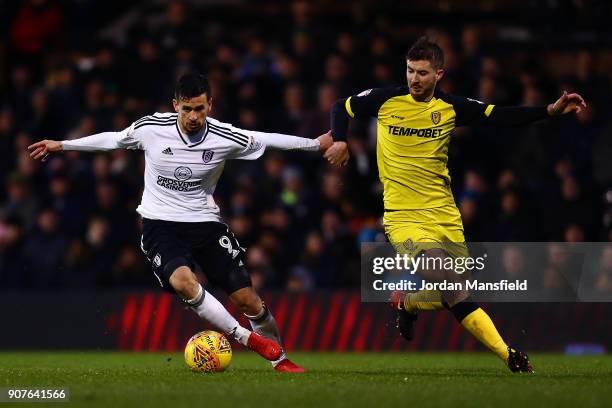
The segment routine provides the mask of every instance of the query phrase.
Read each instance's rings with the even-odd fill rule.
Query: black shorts
[[[153,272],[163,289],[171,293],[175,293],[169,282],[170,275],[180,266],[186,266],[195,271],[198,266],[207,278],[209,283],[222,289],[229,294],[239,289],[251,286],[250,277],[243,264],[244,250],[225,224],[218,222],[198,222],[190,223],[143,219],[143,231],[141,239],[141,247],[152,266]]]

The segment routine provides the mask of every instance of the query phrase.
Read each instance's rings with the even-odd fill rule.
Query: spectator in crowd
[[[596,289],[603,292],[607,292],[612,293],[612,246],[607,245],[603,250],[600,261],[600,267],[596,279],[595,285]]]
[[[37,288],[60,287],[66,283],[62,274],[62,267],[68,246],[68,240],[60,227],[59,218],[56,211],[49,208],[45,208],[38,214],[36,226],[31,234],[26,238],[23,249],[24,271],[28,286]]]

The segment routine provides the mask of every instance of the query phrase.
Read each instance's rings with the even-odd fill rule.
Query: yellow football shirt
[[[434,208],[455,204],[450,186],[451,181],[447,164],[450,135],[455,127],[474,123],[487,118],[495,107],[470,99],[436,92],[429,102],[417,102],[409,93],[408,87],[370,89],[346,99],[345,108],[349,116],[358,118],[377,117],[377,159],[380,179],[384,187],[384,206],[386,210],[405,210]]]

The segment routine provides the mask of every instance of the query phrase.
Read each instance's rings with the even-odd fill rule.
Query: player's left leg
[[[254,332],[258,333],[265,337],[272,339],[282,346],[279,330],[275,320],[272,314],[256,292],[250,285],[237,290],[229,295],[231,300],[241,311],[249,321]],[[284,351],[279,359],[272,362],[273,367],[278,371],[285,372],[304,372],[304,368],[300,367],[288,359]]]
[[[441,304],[452,312],[456,320],[472,335],[499,357],[512,371],[533,372],[528,356],[523,352],[517,351],[507,345],[499,333],[495,325],[487,313],[475,302],[471,298],[468,290],[440,291]],[[423,268],[418,273],[427,280],[433,282],[456,282],[469,278],[469,273],[459,274],[452,270]],[[398,309],[405,312],[415,312],[413,300],[411,294],[404,296],[394,294]],[[444,258],[452,256],[446,247],[445,249],[431,249],[425,251],[425,256],[431,258]],[[432,302],[426,302],[429,311]],[[400,322],[400,330],[406,330]]]
[[[253,331],[264,337],[275,341],[282,346],[278,328],[274,318],[252,286],[250,276],[244,266],[243,261],[244,250],[239,244],[233,234],[225,224],[212,222],[205,226],[207,239],[201,251],[197,251],[198,262],[201,266],[210,283],[221,288],[229,295],[230,299],[249,320]],[[303,372],[304,370],[287,359],[284,350],[280,357],[271,363],[277,371],[288,372]]]

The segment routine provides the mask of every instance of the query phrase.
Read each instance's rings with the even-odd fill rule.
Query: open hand
[[[568,94],[565,90],[563,94],[554,104],[548,104],[547,110],[548,114],[552,116],[567,114],[573,112],[580,113],[587,106],[583,98],[579,94],[575,93]]]
[[[50,153],[63,151],[63,147],[61,141],[47,140],[43,140],[33,144],[27,147],[30,152],[30,157],[36,160],[41,159],[41,161],[46,161]]]

